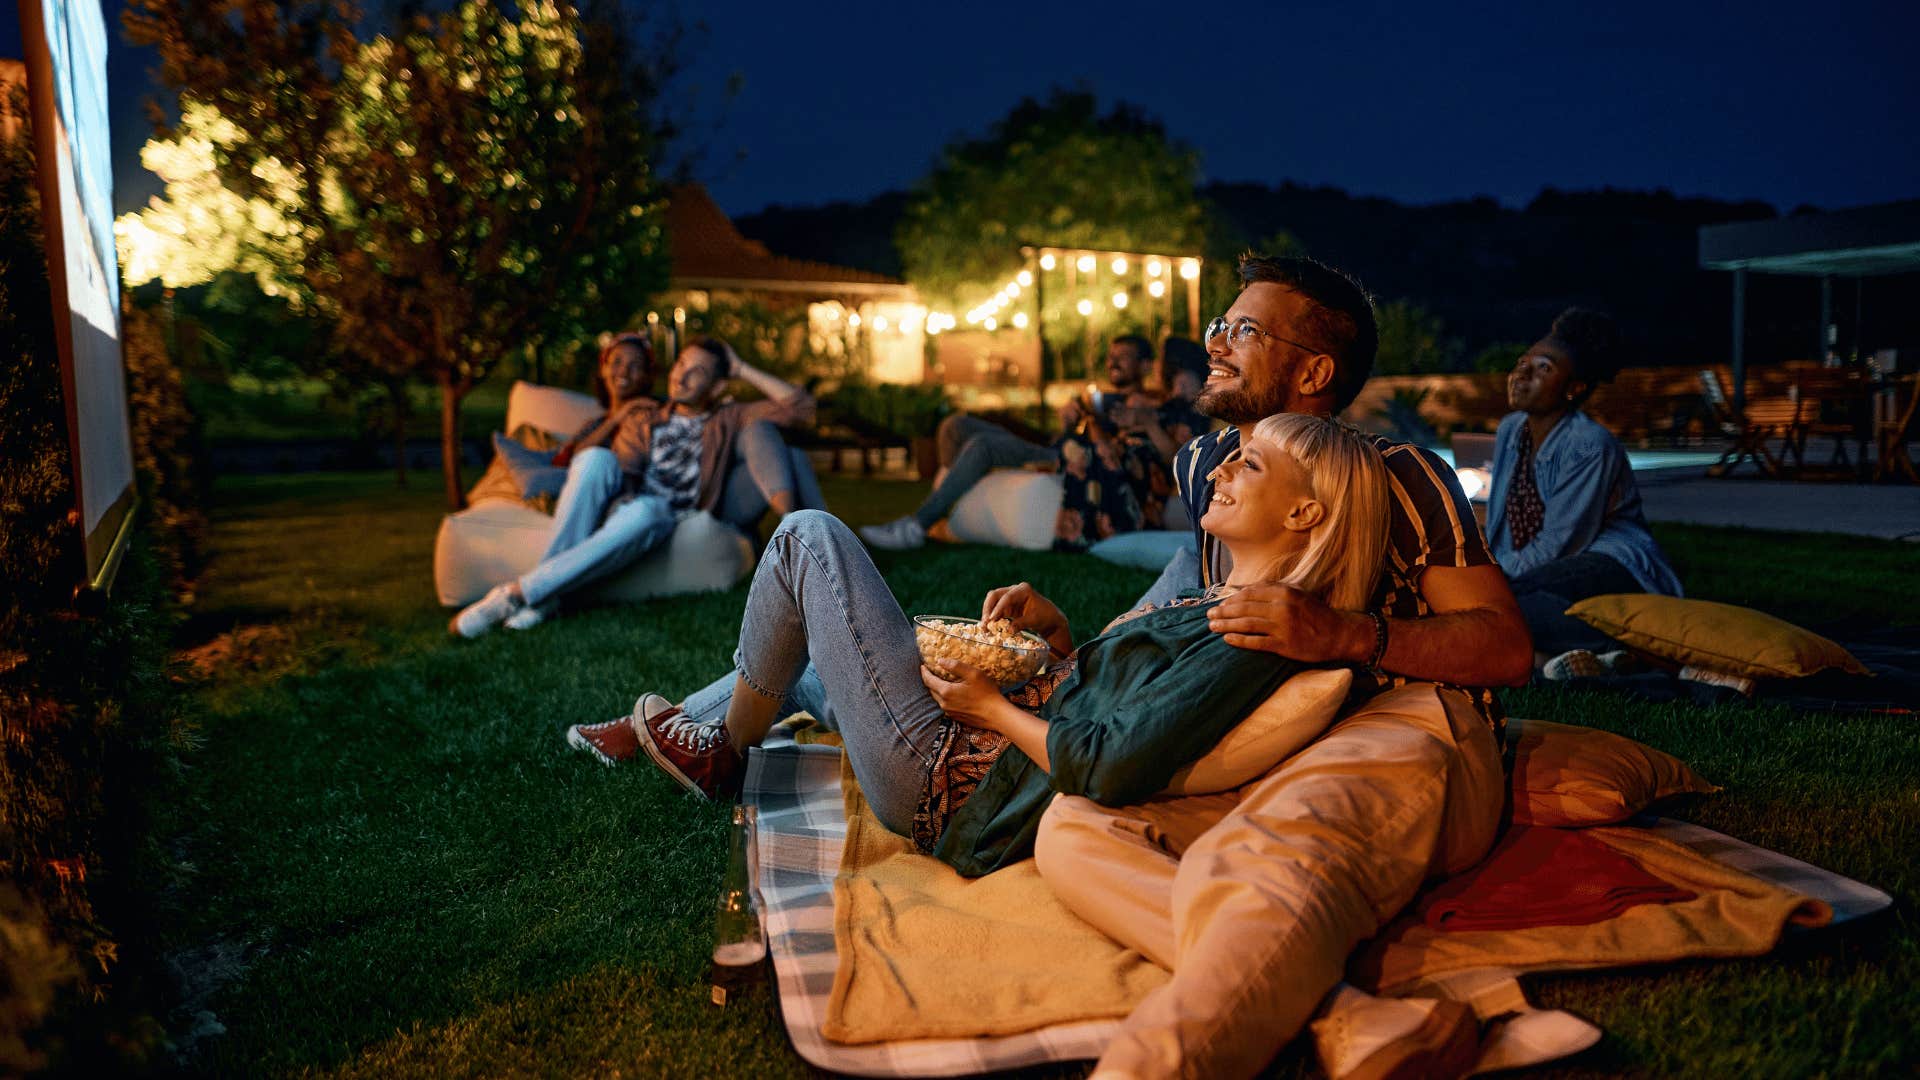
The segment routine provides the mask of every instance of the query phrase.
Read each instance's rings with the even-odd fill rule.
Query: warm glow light
[[[874,327],[876,331],[883,332],[887,330],[889,324],[887,318],[883,315],[877,315],[874,319]]]
[[[849,314],[848,318],[849,326],[856,329],[861,325],[861,316],[857,312]]]
[[[1030,287],[1033,282],[1033,276],[1030,271],[1023,269],[1016,277],[1017,284],[1022,287]],[[1051,269],[1051,255],[1042,260],[1043,268]]]
[[[1198,260],[1188,258],[1180,261],[1180,274],[1183,279],[1194,280],[1199,276],[1200,266]]]
[[[1077,264],[1078,270],[1083,273],[1092,273],[1095,267],[1095,260],[1092,255],[1088,254],[1079,257]]]
[[[1127,306],[1129,299],[1128,294],[1124,292],[1116,292],[1112,297],[1112,303],[1114,307],[1123,309]]]
[[[1146,266],[1146,271],[1149,277],[1160,277],[1164,272],[1165,266],[1158,258],[1148,259]]]
[[[1010,298],[1018,297],[1022,289],[1022,285],[1017,281],[1008,285],[1004,291],[1006,295]]]
[[[1076,309],[1081,316],[1091,316],[1093,309],[1093,304],[1091,300],[1083,299],[1076,304]]]
[[[650,326],[657,325],[659,321],[659,315],[657,311],[650,311],[647,316],[647,321]]]
[[[1050,252],[1042,255],[1040,261],[1040,266],[1043,271],[1050,271],[1054,269],[1056,265],[1056,257]]]
[[[1025,329],[1029,324],[1029,316],[1024,312],[1016,312],[1012,319],[1012,325],[1018,329]]]
[[[673,313],[673,317],[676,324],[684,324],[686,316],[685,308],[681,307],[675,307]]]
[[[966,320],[969,325],[980,323],[981,316],[977,310],[967,313]]]
[[[997,320],[991,317],[984,320],[984,328],[988,331],[993,331],[997,329]]]
[[[1161,297],[1165,294],[1166,288],[1165,282],[1157,279],[1149,282],[1147,287],[1149,294],[1153,297],[1157,298]]]
[[[1114,274],[1119,275],[1123,275],[1127,272],[1129,265],[1128,260],[1123,256],[1116,256],[1110,264]]]

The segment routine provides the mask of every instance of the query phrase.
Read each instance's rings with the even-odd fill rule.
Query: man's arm
[[[764,395],[771,408],[767,418],[782,426],[787,426],[793,423],[811,423],[814,417],[815,403],[811,395],[803,388],[762,370],[746,362],[731,346],[726,346],[729,365],[728,377],[743,380]]]
[[[1523,685],[1531,675],[1533,654],[1530,635],[1502,571],[1496,564],[1467,567],[1431,567],[1422,573],[1417,584],[1432,614],[1418,619],[1388,619],[1388,647],[1378,666],[1383,670],[1411,678],[1474,686]],[[1309,663],[1340,662],[1364,664],[1372,657],[1376,626],[1368,614],[1335,610],[1313,596],[1286,585],[1256,585],[1229,596],[1210,612],[1210,627],[1234,646],[1271,652]]]

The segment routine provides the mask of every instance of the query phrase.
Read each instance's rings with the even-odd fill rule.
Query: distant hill
[[[1382,300],[1409,299],[1438,314],[1469,357],[1493,342],[1533,341],[1561,309],[1576,304],[1612,310],[1641,342],[1649,364],[1725,360],[1730,348],[1730,274],[1697,270],[1697,230],[1701,225],[1772,218],[1778,213],[1764,202],[1681,197],[1666,191],[1543,191],[1522,210],[1507,209],[1488,198],[1420,205],[1350,194],[1337,188],[1220,181],[1201,189],[1215,216],[1217,259],[1284,232],[1293,235],[1309,253],[1353,272]],[[861,203],[835,203],[817,207],[774,207],[736,219],[741,231],[779,253],[899,276],[902,267],[891,238],[909,196],[891,191]],[[1748,293],[1748,356],[1760,363],[1815,355],[1819,287],[1813,279],[1754,276]],[[1869,345],[1920,345],[1920,275],[1868,280],[1861,305]],[[1845,279],[1834,284],[1834,308],[1845,346],[1851,342],[1855,283]]]

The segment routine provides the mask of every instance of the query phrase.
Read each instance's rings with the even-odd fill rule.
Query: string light
[[[1053,253],[1049,252],[1043,254],[1040,259],[1040,266],[1043,271],[1050,271],[1056,268],[1056,259]]]
[[[1091,300],[1086,299],[1082,299],[1076,304],[1076,309],[1081,316],[1091,316],[1093,309],[1093,304]]]
[[[648,326],[654,326],[658,324],[660,320],[658,311],[649,311],[647,317]]]
[[[1019,296],[1023,286],[1017,281],[1008,285],[1004,291],[1009,298],[1014,298]]]
[[[1165,282],[1161,280],[1156,279],[1150,281],[1147,286],[1149,294],[1155,298],[1161,297],[1165,294],[1166,288]]]
[[[889,323],[888,319],[883,315],[877,315],[874,319],[874,329],[879,332],[884,332],[888,329]]]
[[[1017,274],[1016,279],[1017,284],[1022,287],[1030,287],[1033,282],[1033,276],[1030,271],[1023,269]],[[1043,260],[1043,267],[1050,269],[1051,263]]]
[[[1095,267],[1095,258],[1090,254],[1082,254],[1077,261],[1077,267],[1080,272],[1085,273],[1092,273]]]
[[[1180,261],[1180,274],[1183,279],[1194,280],[1199,276],[1200,268],[1198,260],[1187,258]]]
[[[1029,324],[1029,316],[1024,312],[1016,312],[1012,319],[1012,325],[1017,329],[1025,329]]]
[[[988,331],[995,331],[997,328],[997,320],[991,317],[984,319],[984,328]]]
[[[848,316],[848,322],[850,327],[856,329],[861,325],[861,317],[856,311]]]
[[[1123,256],[1116,256],[1111,263],[1112,272],[1116,275],[1125,275],[1129,266],[1128,260]]]
[[[1146,263],[1146,271],[1149,277],[1159,278],[1164,272],[1166,266],[1157,258],[1150,258]]]
[[[1115,292],[1112,297],[1112,303],[1115,308],[1120,309],[1124,309],[1128,304],[1129,298],[1127,292]]]

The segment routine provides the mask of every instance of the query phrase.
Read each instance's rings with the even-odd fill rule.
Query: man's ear
[[[1331,356],[1323,353],[1307,358],[1296,370],[1296,395],[1303,397],[1316,397],[1330,393],[1337,373],[1337,365]]]
[[[1326,509],[1322,503],[1314,499],[1304,499],[1297,503],[1288,513],[1283,523],[1284,527],[1290,531],[1302,532],[1309,531],[1323,521],[1326,515]]]

